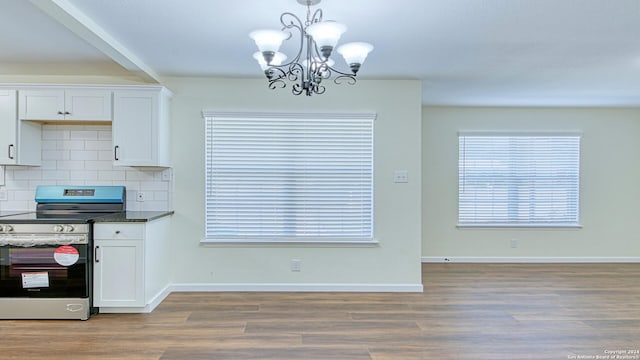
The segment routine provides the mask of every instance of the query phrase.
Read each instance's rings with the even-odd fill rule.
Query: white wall
[[[173,284],[363,284],[400,286],[408,284],[413,286],[421,284],[420,252],[421,230],[421,150],[421,91],[419,81],[359,81],[356,86],[345,85],[328,87],[326,94],[311,97],[293,96],[289,89],[269,90],[264,80],[241,80],[190,78],[169,78],[165,83],[174,94],[172,102],[172,159],[174,163],[175,189],[174,214],[172,224]],[[276,246],[227,246],[209,247],[199,244],[204,234],[204,142],[202,110],[225,111],[326,112],[377,112],[375,127],[375,237],[381,245],[374,247]],[[409,184],[393,184],[394,169],[409,170]],[[290,259],[302,259],[302,272],[290,272]]]
[[[447,258],[462,260],[466,257],[477,258],[527,258],[535,260],[549,258],[596,259],[640,258],[640,234],[637,230],[639,216],[638,205],[640,197],[640,109],[536,108],[424,107],[422,132],[423,156],[423,228],[422,255],[425,260],[438,261]],[[581,146],[581,229],[456,229],[457,213],[457,168],[458,144],[457,133],[462,130],[506,130],[579,131],[583,134]],[[518,248],[511,248],[510,239],[518,239]]]

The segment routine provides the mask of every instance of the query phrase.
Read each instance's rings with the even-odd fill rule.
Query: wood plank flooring
[[[611,351],[624,351],[625,359],[640,360],[640,264],[423,264],[424,293],[173,293],[152,314],[100,314],[87,321],[56,321],[0,320],[0,359],[129,359],[152,360],[246,359],[363,360],[464,359],[595,359],[600,356],[616,359]]]

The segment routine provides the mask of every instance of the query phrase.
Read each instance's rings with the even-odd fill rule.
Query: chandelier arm
[[[330,71],[331,73],[335,73],[339,74],[343,77],[351,77],[355,78],[356,76],[355,74],[351,73],[344,72],[337,69],[328,65],[329,64],[325,62],[324,65],[326,67],[326,71]]]
[[[273,66],[268,68],[266,72],[268,81],[268,87],[273,90],[277,88],[282,88],[286,87],[286,82],[283,80],[286,79],[286,73],[281,69]]]
[[[280,78],[276,78],[278,79],[273,79],[269,80],[268,88],[272,90],[273,90],[277,88],[282,88],[286,87],[286,82]]]
[[[347,74],[338,76],[334,79],[334,83],[337,84],[341,84],[344,82],[345,82],[350,85],[355,85],[357,81],[355,77],[355,75]]]
[[[301,83],[297,83],[292,86],[292,93],[295,95],[300,95],[304,92],[305,92],[304,88]]]
[[[298,52],[296,56],[292,58],[289,62],[279,65],[279,67],[285,67],[297,63],[302,55],[302,51],[304,46],[305,35],[305,27],[303,24],[301,19],[294,14],[289,12],[281,13],[280,21],[282,25],[282,31],[287,30],[296,29],[300,36]],[[289,36],[286,40],[293,38],[293,33],[288,30]]]
[[[280,17],[280,21],[283,26],[282,30],[287,29],[296,28],[300,31],[302,32],[304,30],[304,26],[302,21],[299,17],[294,14],[290,12],[283,12]],[[289,17],[291,18],[288,22],[287,19]]]
[[[305,70],[301,64],[299,63],[294,63],[289,66],[288,67],[288,71],[286,71],[287,78],[291,81],[296,81],[300,80],[300,83],[304,83],[305,79]]]
[[[268,78],[270,80],[278,80],[286,78],[287,73],[282,69],[278,67],[274,66],[270,66],[267,70],[270,75]]]
[[[341,71],[333,67],[328,64],[328,58],[326,62],[317,47],[316,43],[312,41],[313,45],[313,50],[311,51],[315,52],[315,58],[322,59],[322,68],[331,73],[334,72],[343,76],[351,77],[355,77],[355,74]],[[329,77],[324,77],[327,78]]]
[[[308,22],[307,26],[318,22],[322,22],[323,18],[323,14],[322,9],[321,10],[320,8],[316,10],[313,15],[309,19],[309,15],[307,15],[308,17],[307,22]]]

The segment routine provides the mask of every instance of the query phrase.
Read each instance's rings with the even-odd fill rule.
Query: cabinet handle
[[[100,262],[99,255],[98,257],[99,252],[98,251],[100,247],[98,246],[96,246],[94,250],[94,258],[96,263],[99,263]]]
[[[119,234],[122,232],[120,230],[116,230],[115,233],[115,234]]]
[[[10,159],[14,159],[14,151],[15,149],[13,144],[10,144],[8,147],[8,158]]]
[[[63,115],[65,114],[61,111],[58,111],[57,114],[59,115]]]
[[[119,160],[119,154],[118,156],[119,147],[117,144],[114,148],[114,160],[117,161]]]
[[[65,110],[64,115],[70,115],[71,113],[67,111],[66,112]]]

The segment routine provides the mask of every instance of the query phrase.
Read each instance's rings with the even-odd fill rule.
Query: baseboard
[[[246,283],[238,284],[226,284],[207,283],[203,284],[175,284],[171,285],[171,292],[275,292],[423,292],[423,284],[281,284],[277,283],[269,284]]]
[[[151,312],[167,297],[171,294],[171,285],[167,285],[154,297],[151,300],[147,306],[145,306],[145,311],[143,312]]]
[[[171,285],[168,285],[155,295],[146,306],[135,307],[122,306],[108,307],[100,307],[99,313],[149,313],[153,311],[163,300],[171,294]]]
[[[640,263],[640,257],[422,257],[421,259],[422,263],[445,263],[449,262],[470,263]]]

